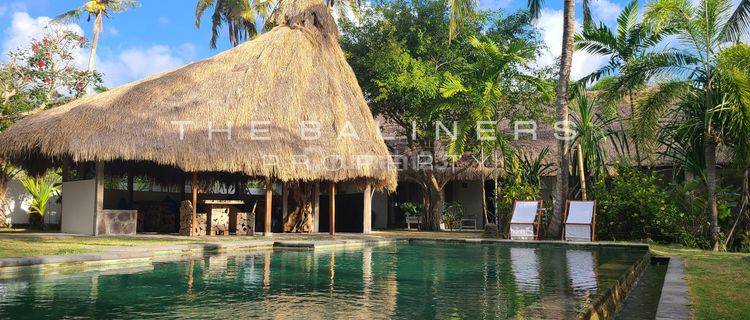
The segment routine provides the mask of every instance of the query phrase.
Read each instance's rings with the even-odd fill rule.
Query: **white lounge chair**
[[[509,234],[511,240],[534,240],[538,239],[539,235],[540,220],[541,216],[542,201],[515,201],[513,208],[513,215],[510,222],[510,230]]]
[[[591,242],[595,241],[596,209],[595,201],[568,201],[566,207],[563,229],[563,240],[586,242]]]

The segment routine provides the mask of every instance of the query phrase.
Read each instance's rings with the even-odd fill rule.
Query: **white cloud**
[[[622,9],[619,5],[616,4],[609,0],[593,0],[590,5],[591,5],[592,17],[594,21],[601,21],[608,24],[615,22]]]
[[[159,72],[176,68],[189,62],[195,56],[196,50],[194,45],[187,43],[175,48],[163,45],[156,45],[144,48],[134,47],[126,49],[114,56],[103,59],[99,59],[97,63],[97,69],[104,74],[105,85],[112,87],[125,83],[143,78]]]
[[[118,29],[114,26],[107,26],[105,29],[110,37],[115,37],[119,35],[119,29]]]
[[[537,66],[543,67],[555,64],[559,59],[562,48],[562,44],[563,10],[550,10],[544,9],[541,13],[540,17],[536,23],[536,25],[542,35],[542,39],[547,48],[537,59]],[[574,53],[571,74],[571,78],[575,80],[579,79],[589,74],[607,62],[609,58],[608,56],[597,56],[578,51]],[[580,23],[576,22],[576,29],[580,29]]]
[[[8,52],[20,47],[25,47],[31,44],[34,39],[41,39],[44,35],[44,29],[50,25],[51,18],[47,17],[40,17],[34,18],[25,12],[14,12],[12,16],[10,26],[3,31],[4,35],[2,41],[2,59],[5,60]],[[80,26],[76,24],[67,24],[59,27],[70,30],[78,34],[84,34]],[[75,53],[78,61],[83,61],[77,58],[84,54],[82,49]],[[52,26],[57,27],[58,25]]]
[[[196,55],[196,47],[189,43],[174,47],[163,45],[155,45],[147,47],[128,47],[115,54],[110,54],[105,42],[100,43],[100,49],[96,59],[96,69],[104,75],[104,82],[106,86],[112,87],[143,78],[155,73],[175,68],[191,61]],[[2,60],[7,59],[7,53],[16,48],[27,46],[35,39],[39,39],[43,37],[45,27],[49,25],[51,19],[47,17],[32,17],[26,12],[14,12],[9,27],[3,31],[2,40]],[[86,48],[77,50],[74,54],[79,67],[86,68],[89,52]],[[77,24],[67,24],[62,27],[83,35],[83,29]],[[110,27],[109,35],[112,35],[112,30],[117,33],[116,29]]]

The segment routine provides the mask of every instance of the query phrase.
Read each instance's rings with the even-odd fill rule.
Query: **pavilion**
[[[199,194],[217,185],[234,186],[239,195],[250,180],[264,184],[263,215],[257,220],[265,234],[270,234],[274,183],[283,185],[284,230],[294,232],[313,232],[315,228],[321,185],[328,191],[330,234],[335,232],[335,195],[338,184],[364,191],[362,231],[370,232],[370,202],[373,189],[395,190],[397,174],[355,76],[338,44],[338,31],[328,7],[318,0],[283,1],[269,20],[276,27],[252,40],[210,58],[97,94],[77,99],[67,104],[26,117],[0,134],[0,158],[24,169],[31,174],[41,174],[50,169],[63,168],[63,209],[61,226],[63,232],[98,235],[123,232],[110,228],[120,220],[130,221],[139,214],[132,210],[134,180],[143,179],[180,187],[179,194],[184,194],[189,183],[191,196],[187,205],[192,211],[190,226],[179,226],[193,236],[199,208]],[[109,180],[126,177],[128,197],[127,211],[105,207],[105,176]]]

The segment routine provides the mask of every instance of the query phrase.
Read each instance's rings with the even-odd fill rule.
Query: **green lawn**
[[[750,254],[734,253],[721,253],[661,245],[651,245],[651,251],[657,255],[670,255],[679,256],[684,262],[693,310],[697,319],[747,319],[750,315]]]

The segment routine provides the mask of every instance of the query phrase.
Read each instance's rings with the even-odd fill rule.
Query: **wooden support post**
[[[98,235],[98,217],[103,214],[104,188],[104,163],[101,161],[96,161],[95,168],[95,207],[93,229],[93,235]]]
[[[316,181],[314,186],[312,203],[313,217],[313,232],[315,233],[319,232],[320,208],[320,182]]]
[[[265,197],[265,209],[264,232],[264,236],[271,236],[271,218],[272,210],[273,184],[270,179],[266,180]]]
[[[129,169],[127,175],[127,181],[128,201],[128,208],[133,211],[134,205],[134,178],[132,172],[131,173]]]
[[[363,209],[363,234],[367,234],[371,233],[372,229],[371,223],[372,193],[372,186],[369,184],[367,184],[364,189],[363,200],[364,198]]]
[[[335,205],[336,189],[335,182],[331,181],[329,184],[329,233],[331,236],[335,235]]]
[[[194,172],[192,178],[192,183],[191,187],[192,195],[192,204],[193,206],[191,222],[191,236],[196,229],[197,225],[197,217],[198,185],[198,179],[197,174],[198,173]]]
[[[282,182],[282,221],[285,223],[289,212],[288,205],[289,190],[288,185],[286,182]],[[282,233],[286,231],[287,230],[282,230]],[[283,225],[281,229],[285,228]]]

